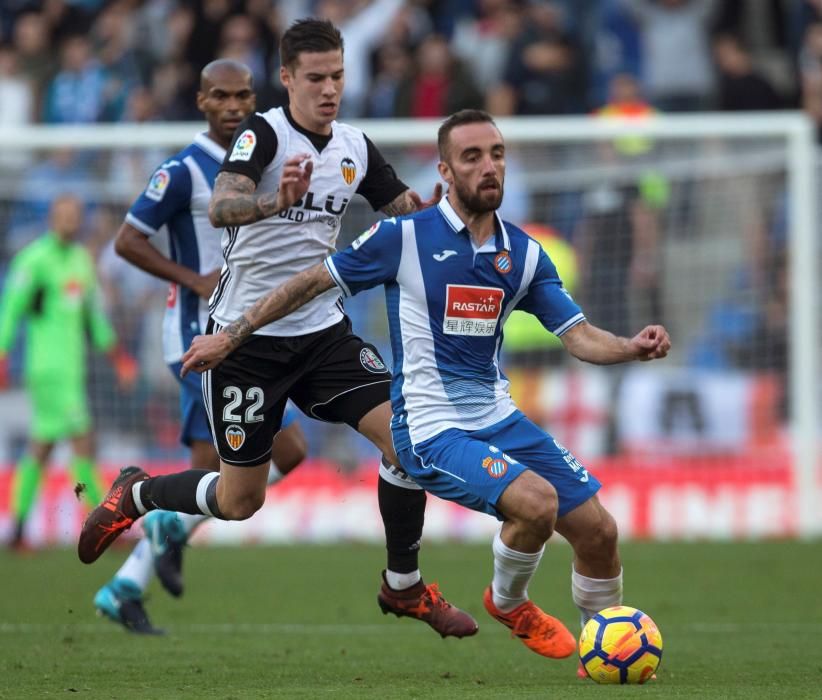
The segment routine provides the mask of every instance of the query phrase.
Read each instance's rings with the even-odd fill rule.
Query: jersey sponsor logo
[[[250,160],[256,146],[256,136],[253,130],[245,129],[240,135],[235,142],[231,153],[229,157],[229,161],[248,161]]]
[[[169,290],[167,295],[166,304],[167,308],[173,308],[176,303],[178,295],[178,286],[174,283],[169,284]]]
[[[335,193],[329,194],[325,197],[325,202],[321,204],[323,195],[319,195],[312,191],[308,191],[303,198],[299,200],[293,205],[295,208],[300,207],[310,212],[325,212],[329,214],[341,216],[345,211],[349,202],[349,198],[343,196],[340,203],[337,204]]]
[[[450,257],[458,254],[457,251],[448,249],[443,251],[440,253],[436,253],[432,255],[432,256],[435,261],[442,262]]]
[[[342,159],[341,164],[341,172],[344,180],[347,185],[351,185],[356,177],[356,163],[350,158],[347,157]]]
[[[508,464],[504,459],[494,458],[489,456],[484,458],[482,465],[490,477],[495,479],[500,478],[506,474],[508,469]]]
[[[363,348],[360,353],[360,361],[363,367],[370,372],[375,373],[383,373],[387,371],[385,364],[383,362],[375,352],[369,348]]]
[[[507,251],[499,252],[494,259],[494,265],[496,270],[503,275],[507,275],[513,268],[512,261]]]
[[[226,440],[230,448],[235,451],[239,450],[242,445],[244,444],[246,436],[245,431],[239,425],[229,425],[225,431]]]
[[[368,240],[374,235],[379,227],[380,223],[379,221],[373,225],[366,231],[359,236],[352,242],[351,246],[353,250],[357,250]]]
[[[499,288],[448,284],[447,288],[443,324],[443,333],[450,335],[487,336],[494,335],[501,312],[504,291]]]
[[[145,191],[145,196],[150,199],[158,202],[162,201],[170,183],[171,176],[167,168],[161,167],[153,175]]]

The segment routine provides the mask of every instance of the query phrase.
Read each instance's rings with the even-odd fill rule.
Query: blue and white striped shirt
[[[384,220],[359,237],[351,246],[326,259],[326,267],[345,297],[381,284],[385,287],[394,365],[391,397],[393,412],[392,427],[395,450],[415,445],[447,429],[479,430],[504,419],[516,409],[510,396],[508,381],[498,364],[504,322],[513,310],[520,309],[536,315],[547,329],[558,336],[584,320],[584,314],[563,287],[557,271],[542,247],[522,230],[497,218],[497,232],[480,248],[476,248],[465,225],[445,197],[437,206],[407,217]]]

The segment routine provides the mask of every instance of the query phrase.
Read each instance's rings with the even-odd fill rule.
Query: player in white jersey
[[[565,291],[554,266],[539,244],[516,226],[501,220],[496,212],[502,200],[505,168],[505,144],[490,115],[478,110],[464,110],[447,119],[439,130],[440,174],[449,186],[447,197],[434,208],[406,217],[385,220],[358,238],[350,247],[298,275],[260,300],[218,334],[197,337],[184,357],[183,371],[215,371],[255,330],[292,312],[334,287],[346,296],[381,284],[385,286],[394,361],[392,434],[402,468],[428,491],[504,521],[493,542],[494,574],[484,596],[484,608],[534,652],[553,658],[569,657],[576,649],[576,640],[562,622],[540,610],[528,597],[527,587],[543,555],[545,543],[555,529],[567,539],[574,550],[571,589],[583,623],[600,610],[622,602],[622,574],[615,521],[595,496],[600,484],[569,451],[523,415],[514,405],[498,360],[504,321],[515,308],[533,313],[577,359],[600,364],[665,358],[672,344],[663,326],[648,326],[632,338],[617,337],[588,323],[579,307]]]
[[[180,380],[180,359],[194,337],[205,330],[208,313],[207,300],[215,288],[222,262],[219,232],[208,221],[208,209],[213,183],[237,126],[254,109],[255,100],[249,68],[234,60],[216,60],[203,69],[196,103],[207,119],[208,130],[196,136],[194,142],[160,165],[150,178],[148,186],[132,206],[117,235],[114,248],[121,256],[145,271],[171,283],[163,327],[163,356],[174,376],[180,381],[181,442],[190,449],[190,467],[219,470],[219,459],[210,430],[199,381]],[[142,522],[145,535],[111,580],[98,590],[93,601],[97,611],[136,633],[158,633],[150,623],[143,604],[144,593],[155,570],[164,588],[175,597],[182,595],[183,587],[181,572],[183,547],[197,526],[207,517],[157,510]],[[269,483],[274,483],[300,463],[306,455],[305,437],[292,415],[273,441]],[[149,241],[162,230],[168,233],[170,257],[165,256]]]
[[[270,457],[272,436],[279,429],[285,403],[289,399],[311,418],[346,423],[371,440],[383,454],[377,495],[386,532],[388,562],[377,600],[383,612],[424,620],[443,636],[465,637],[478,631],[473,617],[447,603],[435,584],[424,585],[417,562],[424,517],[425,493],[398,468],[390,433],[389,372],[376,349],[353,334],[337,293],[329,293],[296,314],[260,330],[217,371],[203,376],[203,390],[221,460],[220,475],[203,471],[153,478],[136,468],[126,469],[112,487],[113,508],[98,507],[85,523],[78,548],[81,560],[91,562],[132,521],[147,511],[162,508],[232,520],[249,518],[264,503],[266,465]],[[324,259],[334,250],[342,216],[355,192],[366,198],[373,208],[391,215],[410,212],[439,200],[440,187],[426,204],[401,181],[362,131],[335,121],[343,85],[343,51],[341,35],[330,22],[310,19],[296,22],[281,38],[281,78],[289,93],[289,107],[249,116],[238,128],[215,185],[210,211],[212,224],[225,227],[222,241],[225,264],[211,302],[211,333],[238,315],[264,291]]]

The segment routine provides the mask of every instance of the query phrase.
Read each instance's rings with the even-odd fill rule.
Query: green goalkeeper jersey
[[[49,232],[19,252],[12,261],[0,306],[0,356],[7,354],[14,342],[18,326],[23,320],[26,324],[25,377],[30,381],[39,378],[62,378],[71,384],[85,379],[87,335],[97,350],[106,351],[112,348],[116,341],[115,333],[104,313],[98,296],[96,274],[93,261],[87,250],[79,244],[61,241],[54,232]]]

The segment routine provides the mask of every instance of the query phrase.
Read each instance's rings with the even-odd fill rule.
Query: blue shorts
[[[189,448],[194,441],[205,441],[211,443],[213,439],[203,399],[200,374],[189,372],[184,379],[180,377],[180,371],[182,364],[178,362],[168,366],[180,384],[180,395],[181,429],[180,441]]]
[[[292,424],[297,419],[298,411],[292,403],[289,400],[286,405],[284,413],[282,418],[280,430],[284,430]]]
[[[511,416],[489,427],[475,431],[449,429],[424,442],[400,451],[398,455],[401,466],[419,486],[441,498],[456,502],[468,508],[504,519],[495,507],[504,490],[525,470],[532,470],[550,482],[558,493],[558,515],[563,516],[592,497],[600,489],[601,483],[581,465],[571,453],[519,411],[515,411]]]

